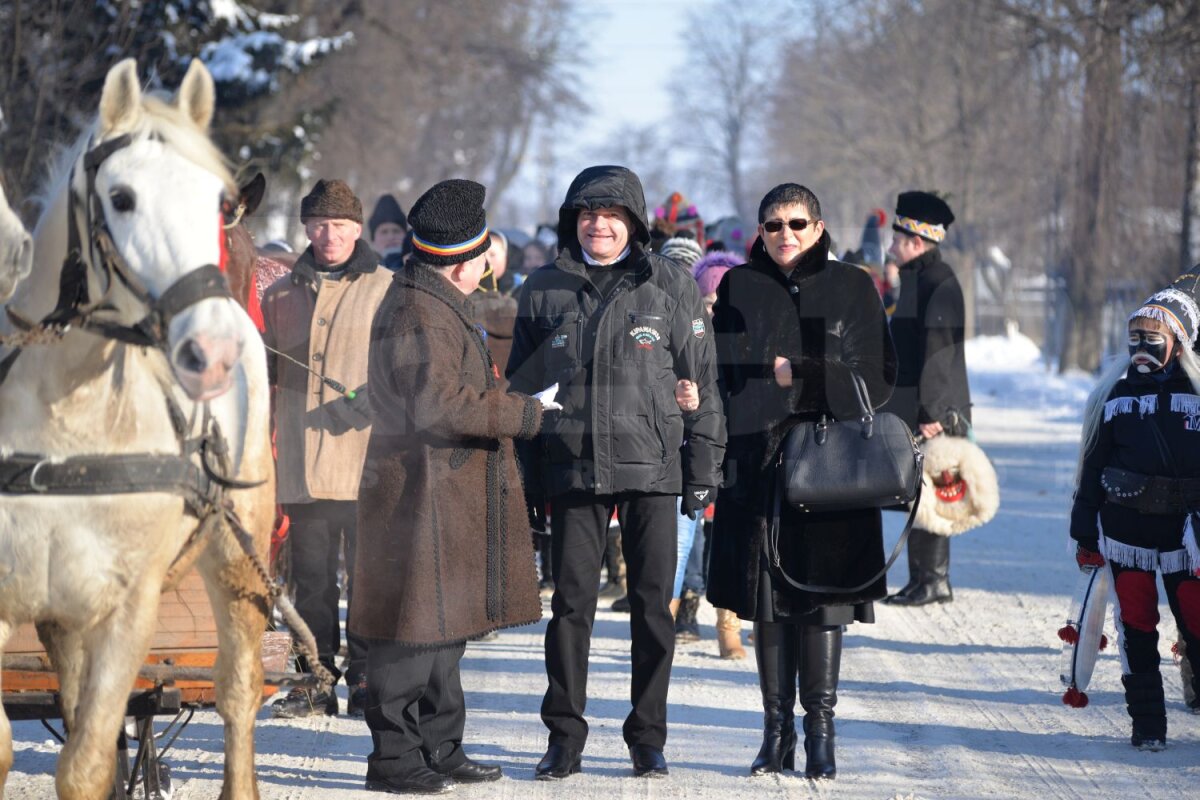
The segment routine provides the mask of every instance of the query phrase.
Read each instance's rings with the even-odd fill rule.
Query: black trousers
[[[632,665],[631,710],[622,728],[626,744],[645,744],[661,749],[666,741],[667,693],[675,643],[674,624],[669,608],[676,564],[676,495],[568,493],[551,500],[552,564],[555,589],[552,601],[552,616],[545,637],[545,659],[549,685],[541,707],[541,716],[549,731],[549,742],[583,750],[589,729],[584,717],[590,644],[609,520],[615,507],[620,522],[631,616]]]
[[[352,578],[355,563],[357,502],[323,500],[301,504],[289,504],[284,508],[290,519],[288,540],[291,549],[292,579],[296,591],[295,608],[312,632],[317,644],[319,661],[337,678],[342,677],[335,660],[341,646],[338,573],[339,557],[344,543],[348,602],[353,603]],[[347,684],[353,687],[360,681],[366,668],[367,646],[363,639],[347,632],[349,664],[345,677]],[[304,672],[312,671],[305,658],[299,657],[299,669]]]
[[[365,711],[365,719],[371,731],[374,748],[368,759],[367,779],[394,777],[422,766],[440,764],[446,769],[454,769],[467,759],[462,747],[466,712],[459,665],[465,650],[463,643],[435,649],[406,647],[391,641],[370,640],[366,668],[369,703]]]

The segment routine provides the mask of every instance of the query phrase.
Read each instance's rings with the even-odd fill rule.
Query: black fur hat
[[[484,209],[485,187],[473,181],[461,179],[453,179],[438,183],[425,192],[414,204],[408,217],[412,230],[413,249],[417,258],[426,263],[434,265],[451,265],[471,260],[488,250],[491,242]]]
[[[388,222],[396,224],[407,231],[408,225],[406,216],[398,201],[390,194],[384,194],[378,200],[368,221],[369,238],[374,238],[376,229],[382,224]]]
[[[899,194],[897,201],[893,230],[921,237],[938,245],[944,240],[948,228],[955,218],[947,203],[940,197],[934,193],[922,191],[910,191]]]

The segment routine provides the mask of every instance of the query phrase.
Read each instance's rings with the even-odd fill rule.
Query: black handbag
[[[788,432],[781,447],[778,465],[782,471],[784,500],[800,511],[830,511],[901,506],[913,502],[921,485],[923,456],[908,426],[897,416],[888,412],[876,413],[872,410],[864,379],[856,373],[852,374],[861,413],[857,420],[834,420],[823,414],[817,421],[800,423]]]
[[[923,456],[908,426],[894,414],[873,412],[865,382],[858,373],[852,373],[861,415],[858,420],[831,420],[826,414],[815,422],[800,423],[789,431],[781,445],[777,463],[778,480],[772,495],[772,518],[766,544],[768,560],[775,573],[798,590],[827,594],[849,594],[864,590],[884,576],[897,559],[911,531],[921,497]],[[859,509],[909,506],[909,514],[902,533],[881,571],[853,588],[808,584],[796,581],[782,567],[779,546],[781,502],[785,500],[798,511],[819,513]]]

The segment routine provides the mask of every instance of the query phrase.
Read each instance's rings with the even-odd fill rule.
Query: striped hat
[[[485,187],[473,181],[461,179],[453,179],[440,182],[425,192],[413,205],[408,218],[412,233],[413,253],[421,262],[437,266],[451,265],[471,260],[489,249],[491,242],[484,209]]]
[[[1189,350],[1195,346],[1200,325],[1200,308],[1195,300],[1187,293],[1176,288],[1167,288],[1157,292],[1149,298],[1129,317],[1130,321],[1137,318],[1147,318],[1154,319],[1166,325]]]

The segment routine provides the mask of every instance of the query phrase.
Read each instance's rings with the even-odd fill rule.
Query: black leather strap
[[[75,456],[53,460],[38,455],[17,453],[0,460],[0,494],[82,495],[121,494],[152,492],[167,492],[185,495],[208,495],[213,483],[199,465],[178,455],[156,454],[142,454]]]

